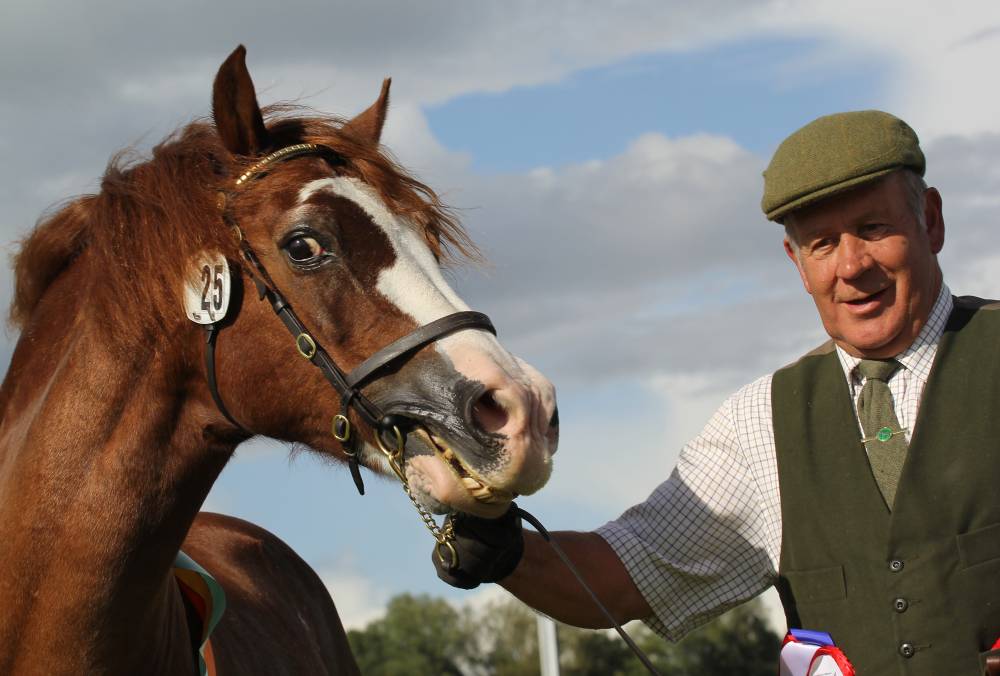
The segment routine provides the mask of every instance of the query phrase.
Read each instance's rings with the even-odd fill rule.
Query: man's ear
[[[932,253],[937,254],[943,249],[945,238],[945,226],[942,208],[942,198],[937,188],[929,187],[924,193],[924,205],[926,226]]]
[[[795,266],[799,274],[806,292],[811,295],[811,286],[806,275],[798,252],[786,234],[783,243],[786,254]]]

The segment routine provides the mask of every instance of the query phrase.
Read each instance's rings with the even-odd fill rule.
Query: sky
[[[392,104],[383,140],[395,156],[455,208],[490,264],[447,271],[456,289],[472,307],[491,315],[503,344],[544,372],[558,387],[562,436],[550,485],[519,503],[553,529],[593,529],[644,497],[669,474],[681,447],[736,388],[791,361],[825,339],[813,307],[781,249],[781,229],[760,215],[761,172],[781,139],[819,114],[875,107],[901,116],[919,133],[928,161],[928,182],[942,190],[948,235],[941,264],[952,292],[994,297],[1000,292],[1000,88],[995,86],[1000,53],[1000,2],[745,0],[668,1],[340,2],[66,2],[7,0],[0,8],[0,236],[9,255],[45,209],[75,194],[95,190],[107,159],[126,146],[141,154],[174,128],[209,113],[212,77],[224,58],[241,42],[262,103],[292,100],[348,117],[375,100],[383,76],[393,77]],[[264,438],[241,445],[204,506],[254,521],[285,539],[322,575],[348,627],[376,618],[394,593],[429,593],[471,603],[496,591],[459,592],[437,581],[429,561],[432,542],[397,484],[368,476],[369,495],[358,497],[345,469]],[[9,328],[0,345],[5,364],[18,335]],[[0,272],[2,300],[11,298],[10,270]]]

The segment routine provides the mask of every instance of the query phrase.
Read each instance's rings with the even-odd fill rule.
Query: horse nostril
[[[553,411],[552,415],[549,422],[549,428],[555,428],[559,426],[559,419],[558,408],[556,407]]]
[[[475,423],[484,431],[490,433],[495,433],[504,428],[509,418],[507,411],[494,395],[495,390],[489,390],[482,394],[472,407],[472,416]]]

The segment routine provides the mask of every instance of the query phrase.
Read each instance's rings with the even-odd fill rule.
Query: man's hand
[[[496,582],[510,575],[517,566],[524,552],[524,542],[520,517],[517,512],[516,504],[512,503],[505,514],[492,520],[463,513],[448,516],[454,530],[455,538],[452,542],[457,561],[452,561],[452,551],[446,546],[436,547],[432,557],[438,577],[452,586],[465,589],[473,589],[483,582]]]

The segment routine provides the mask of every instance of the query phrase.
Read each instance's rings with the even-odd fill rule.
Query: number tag
[[[205,325],[217,322],[224,318],[228,309],[231,290],[231,279],[227,260],[220,254],[204,254],[190,273],[184,291],[185,315],[196,323]]]

